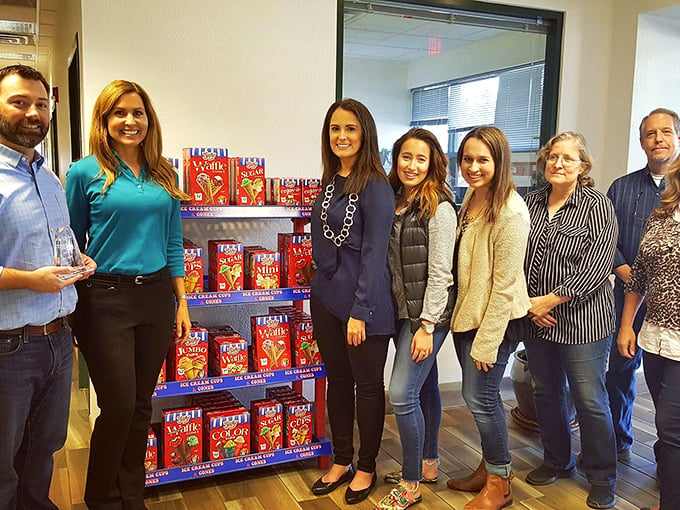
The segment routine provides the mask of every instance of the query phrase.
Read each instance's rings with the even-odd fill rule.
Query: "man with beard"
[[[73,282],[90,275],[97,265],[85,255],[83,260],[89,270],[85,275],[73,276],[72,268],[55,266],[55,231],[70,223],[63,189],[59,180],[44,164],[44,158],[33,148],[46,137],[50,113],[49,88],[44,76],[28,66],[14,65],[0,69],[0,509],[56,509],[49,496],[54,453],[64,444],[67,432],[72,364],[72,335],[65,318],[74,310],[77,298]]]

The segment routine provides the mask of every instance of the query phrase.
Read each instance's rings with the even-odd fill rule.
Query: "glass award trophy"
[[[74,234],[72,230],[68,225],[57,229],[55,235],[55,265],[62,267],[71,267],[72,271],[68,273],[58,275],[58,278],[64,280],[89,272],[88,268],[83,264],[81,254]]]

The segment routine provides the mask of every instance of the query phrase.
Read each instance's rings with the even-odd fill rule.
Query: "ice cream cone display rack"
[[[289,366],[281,368],[272,366],[270,370],[262,367],[257,371],[217,376],[201,377],[189,380],[164,381],[157,384],[153,397],[159,399],[184,396],[189,401],[197,397],[215,395],[232,389],[254,387],[269,387],[268,392],[272,385],[292,385],[290,389],[302,396],[303,380],[314,380],[314,399],[309,411],[312,419],[306,444],[285,444],[271,451],[252,451],[232,458],[197,458],[187,465],[172,466],[158,463],[157,469],[146,471],[146,486],[152,486],[219,475],[233,472],[317,457],[320,469],[329,466],[329,457],[332,452],[330,441],[326,439],[325,410],[326,373],[324,365],[293,366],[295,359],[290,355]],[[294,234],[304,234],[304,227],[311,213],[311,206],[256,206],[182,205],[182,219],[272,219],[292,218]],[[217,292],[191,292],[186,295],[189,307],[209,307],[256,303],[293,302],[286,307],[302,313],[303,303],[310,295],[310,286]],[[191,427],[189,409],[179,410],[178,422],[184,427]],[[207,279],[202,286],[193,281],[189,282],[193,288],[204,290],[208,288]],[[186,450],[192,444],[186,440]],[[162,443],[162,437],[158,436],[158,444]],[[197,251],[196,256],[202,258],[202,254]],[[174,368],[169,363],[168,372]],[[267,338],[261,344],[267,346]],[[185,268],[187,262],[185,248]],[[301,340],[301,348],[305,345]]]

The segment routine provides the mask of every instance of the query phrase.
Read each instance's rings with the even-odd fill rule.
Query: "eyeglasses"
[[[575,165],[581,162],[581,160],[577,158],[576,160],[568,155],[562,155],[550,154],[547,158],[547,162],[553,164],[557,163],[560,158],[562,159],[562,162],[565,167],[570,167]]]

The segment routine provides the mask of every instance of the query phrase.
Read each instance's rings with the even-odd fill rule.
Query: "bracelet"
[[[188,299],[186,294],[182,294],[184,295],[176,296],[176,299],[177,301],[182,300],[186,300]]]

